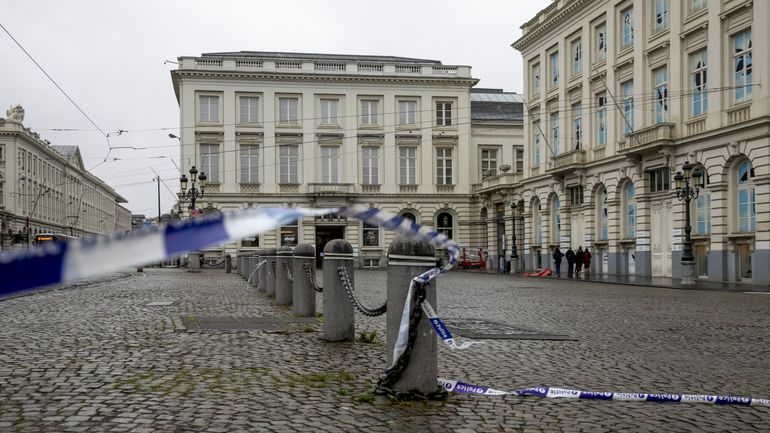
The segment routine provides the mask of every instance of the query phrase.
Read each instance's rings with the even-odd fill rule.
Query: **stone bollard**
[[[293,285],[293,313],[298,316],[303,317],[310,317],[315,316],[316,308],[316,294],[315,290],[312,286],[306,271],[308,266],[315,278],[315,249],[311,244],[303,243],[296,246],[294,250],[293,269],[293,274],[294,278]]]
[[[230,254],[226,254],[225,257],[225,272],[227,273],[231,273],[232,271],[232,261],[231,256]]]
[[[289,246],[284,246],[277,248],[275,272],[275,297],[277,305],[291,305],[293,300],[293,290],[292,283],[289,278],[289,272],[291,272],[291,265],[293,253],[293,248]]]
[[[267,269],[266,257],[267,249],[261,249],[258,255],[255,256],[255,262],[257,266],[261,263],[264,262],[259,268],[255,275],[258,292],[266,293]]]
[[[188,255],[188,272],[201,272],[201,264],[200,262],[201,258],[201,254],[198,252],[189,252]]]
[[[434,247],[423,241],[399,237],[391,243],[388,253],[387,284],[387,310],[386,327],[387,333],[386,344],[387,366],[393,365],[393,351],[397,338],[408,289],[412,278],[434,267],[436,263]],[[424,314],[417,327],[417,335],[408,365],[392,388],[396,392],[418,391],[424,394],[437,392],[437,345],[435,332]],[[426,288],[426,300],[437,310],[435,278]],[[410,309],[415,303],[410,300]]]
[[[137,272],[144,272],[143,269],[143,267],[137,267]]]
[[[353,249],[347,241],[339,239],[335,239],[326,244],[324,249],[323,270],[323,285],[324,289],[323,304],[323,339],[331,342],[344,341],[353,341],[355,336],[354,319],[354,308],[339,277],[338,269],[341,265],[347,267],[351,284],[354,284],[353,271]]]
[[[265,269],[264,273],[265,277],[264,284],[264,290],[267,296],[273,298],[275,297],[275,283],[276,279],[275,276],[276,266],[275,261],[277,252],[276,248],[268,248],[263,251],[262,259],[266,262],[262,265]],[[260,280],[260,288],[263,282],[263,280]]]

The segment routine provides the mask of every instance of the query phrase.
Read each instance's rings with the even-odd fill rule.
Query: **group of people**
[[[579,278],[582,270],[586,278],[589,278],[590,272],[591,254],[588,247],[584,249],[580,245],[577,251],[573,251],[571,247],[566,251],[566,254],[561,252],[558,246],[555,248],[552,256],[554,261],[554,274],[556,277],[560,277],[560,272],[562,257],[566,257],[568,269],[568,278]]]

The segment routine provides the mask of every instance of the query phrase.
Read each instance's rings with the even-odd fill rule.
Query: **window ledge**
[[[330,124],[320,123],[317,128],[320,129],[336,129],[334,130],[342,129],[342,126],[338,124]]]
[[[745,240],[752,239],[756,236],[754,232],[735,232],[733,233],[729,233],[725,236],[731,240],[739,240],[743,239]]]
[[[618,242],[619,245],[629,245],[636,244],[636,239],[634,238],[623,238],[625,239],[620,239]]]

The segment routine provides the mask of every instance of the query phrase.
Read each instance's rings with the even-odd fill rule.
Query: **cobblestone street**
[[[356,316],[357,331],[376,331],[380,342],[326,343],[319,339],[321,323],[288,325],[285,329],[269,331],[187,331],[181,323],[193,316],[291,318],[291,309],[281,307],[246,285],[240,276],[215,269],[196,274],[174,269],[146,269],[144,273],[126,273],[74,287],[0,300],[0,432],[136,432],[365,431],[370,432],[617,431],[770,431],[770,408],[618,402],[454,395],[442,402],[394,402],[372,395],[376,379],[385,367],[384,338],[385,318]],[[439,346],[439,376],[507,390],[539,385],[599,391],[717,394],[770,398],[770,295],[621,286],[565,280],[512,278],[508,276],[454,271],[439,278],[438,309],[444,319],[484,319],[572,338],[568,340],[490,339],[458,353]],[[356,272],[357,289],[368,306],[379,306],[385,298],[385,271]]]

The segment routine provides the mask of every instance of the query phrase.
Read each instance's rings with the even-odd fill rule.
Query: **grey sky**
[[[178,173],[170,158],[179,163],[177,143],[166,136],[179,125],[179,114],[169,74],[174,64],[163,65],[164,60],[207,52],[251,50],[387,55],[436,59],[444,63],[471,65],[480,87],[495,87],[522,92],[521,56],[509,46],[520,34],[519,26],[549,4],[550,0],[509,1],[403,0],[375,1],[352,0],[316,1],[283,0],[273,2],[251,1],[89,1],[77,0],[5,1],[0,16],[0,22],[105,132],[130,131],[110,138],[111,146],[144,147],[148,150],[114,149],[107,162],[92,171],[129,200],[128,207],[135,213],[157,216],[157,187],[152,181],[154,168],[174,193],[178,188]],[[20,103],[26,108],[25,124],[56,145],[79,145],[88,169],[102,162],[107,152],[106,139],[68,102],[4,32],[0,32],[0,117],[11,104]],[[167,212],[176,198],[162,186],[162,212]],[[83,130],[62,132],[50,131],[59,128],[74,128]]]

